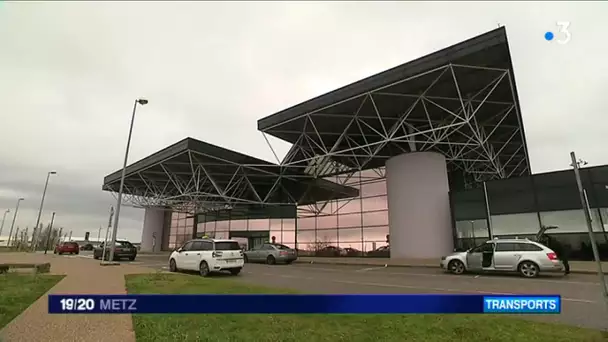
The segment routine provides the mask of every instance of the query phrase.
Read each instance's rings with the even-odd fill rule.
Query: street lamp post
[[[585,164],[587,162],[579,161],[576,157],[575,152],[571,152],[570,154],[575,177],[579,194],[579,197],[587,226],[587,228],[594,258],[596,262],[597,271],[600,285],[602,288],[602,293],[606,305],[608,306],[608,287],[605,279],[601,261],[593,230],[592,221],[585,189],[582,184],[579,167],[579,163],[583,162]]]
[[[0,238],[1,238],[4,225],[6,217],[7,214],[10,213],[10,209],[7,209],[4,213],[1,225],[0,226]]]
[[[24,200],[24,198],[19,198],[16,205],[15,213],[14,213],[10,231],[9,236],[7,243],[7,246],[10,246],[11,237],[13,232],[14,227],[18,212],[19,208],[20,202]]]
[[[55,215],[57,213],[53,212],[52,215],[51,221],[49,226],[47,238],[45,244],[45,249],[44,254],[47,254],[47,252],[49,245],[50,237],[52,233],[53,226]]]
[[[149,100],[143,99],[138,99],[134,101],[127,143],[125,153],[119,189],[117,200],[116,209],[113,228],[109,260],[114,261],[115,247],[117,235],[117,231],[119,222],[119,216],[121,207],[123,190],[126,173],[127,164],[130,145],[134,123],[137,106],[139,104],[143,106],[147,104]]]
[[[47,174],[46,180],[43,192],[40,206],[35,227],[38,228],[40,222],[41,216],[43,209],[44,202],[47,189],[50,176],[51,175],[55,175],[57,171],[49,171]],[[36,247],[36,242],[35,244],[33,240],[32,247],[34,250]]]

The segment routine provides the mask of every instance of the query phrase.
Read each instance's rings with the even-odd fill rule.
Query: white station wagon
[[[228,271],[233,275],[238,275],[244,266],[243,252],[238,242],[234,240],[222,239],[195,239],[186,242],[180,247],[171,253],[169,260],[169,268],[171,272],[176,272],[180,270],[199,271],[200,275],[205,277],[213,272]]]
[[[472,272],[518,272],[524,277],[530,278],[538,276],[540,272],[561,272],[563,268],[563,264],[558,258],[555,252],[549,248],[537,242],[526,239],[495,239],[486,242],[465,252],[456,252],[442,258],[440,263],[441,267],[449,272],[456,274],[461,274],[467,271]]]

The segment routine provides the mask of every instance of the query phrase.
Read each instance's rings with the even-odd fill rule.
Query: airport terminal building
[[[493,237],[534,235],[541,225],[558,225],[555,235],[573,248],[573,259],[590,259],[591,254],[585,221],[572,170],[531,175],[525,135],[506,33],[503,27],[338,89],[259,120],[258,131],[291,143],[292,147],[280,163],[272,163],[191,138],[186,138],[127,167],[123,200],[145,209],[142,250],[170,250],[197,236],[238,239],[250,247],[271,240],[297,248],[301,255],[334,256],[369,256],[399,258],[435,258]],[[605,228],[608,223],[608,166],[581,169],[593,218],[594,230],[606,256],[607,243]],[[104,178],[103,189],[117,194],[121,175],[120,169]],[[565,170],[570,159],[566,155],[564,159]]]

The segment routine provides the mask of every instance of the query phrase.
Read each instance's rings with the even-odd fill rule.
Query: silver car
[[[441,258],[441,267],[450,272],[456,274],[461,274],[467,271],[472,272],[519,272],[523,277],[532,278],[538,276],[540,272],[559,272],[563,270],[563,264],[558,258],[555,252],[547,247],[537,242],[526,239],[495,239],[464,252],[457,252]]]
[[[265,244],[245,252],[244,257],[245,262],[264,262],[271,265],[278,263],[282,263],[289,264],[298,259],[296,250],[281,244],[265,243]]]

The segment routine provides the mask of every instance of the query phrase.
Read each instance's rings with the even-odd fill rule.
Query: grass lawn
[[[253,314],[246,315],[226,314],[164,314],[160,315],[142,314],[133,317],[137,342],[168,341],[273,341],[375,341],[416,341],[425,342],[460,341],[475,342],[479,341],[566,342],[606,341],[606,336],[600,332],[553,324],[533,322],[505,316],[471,315],[275,315]],[[166,294],[177,293],[186,294],[209,293],[233,294],[246,293],[296,293],[292,291],[253,286],[224,278],[202,278],[194,275],[168,274],[158,274],[149,275],[130,275],[126,278],[128,294]]]
[[[10,321],[16,317],[64,277],[61,275],[43,275],[21,274],[10,273],[6,274],[0,274],[0,329],[7,325]]]

